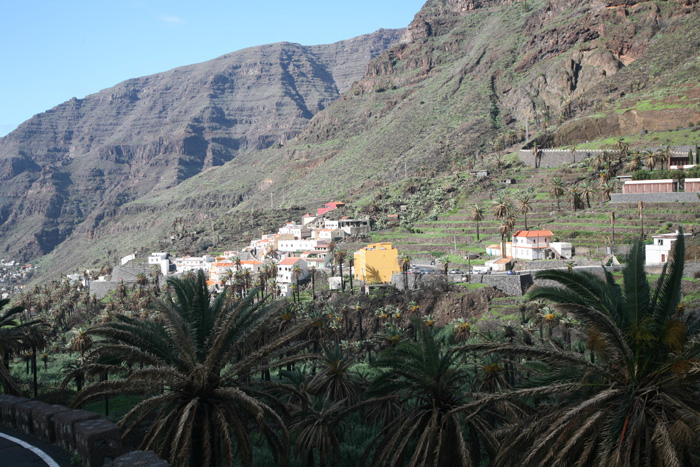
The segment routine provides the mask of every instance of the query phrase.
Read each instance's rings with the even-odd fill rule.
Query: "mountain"
[[[478,164],[500,148],[527,144],[526,135],[533,136],[540,146],[577,143],[600,138],[674,129],[700,120],[700,48],[700,14],[696,0],[641,1],[625,0],[573,0],[568,2],[536,0],[428,0],[399,40],[369,63],[363,76],[337,99],[309,120],[299,134],[261,150],[239,151],[234,159],[181,181],[158,185],[163,188],[138,197],[131,193],[101,212],[99,219],[80,223],[47,260],[56,271],[91,262],[109,249],[117,256],[139,248],[167,248],[175,230],[193,246],[221,248],[220,239],[248,231],[271,207],[308,206],[334,198],[365,205],[378,188],[412,177],[428,177],[460,165]],[[17,157],[18,168],[35,162]],[[190,157],[189,147],[181,157]]]
[[[76,226],[97,226],[106,214],[124,203],[175,185],[207,168],[220,165],[242,153],[285,142],[299,133],[314,115],[328,106],[366,71],[367,63],[400,38],[402,30],[380,30],[375,33],[328,45],[306,46],[289,43],[280,43],[244,49],[204,63],[174,69],[163,73],[129,80],[82,99],[73,99],[27,121],[0,142],[0,250],[11,256],[29,260],[49,252],[72,233]]]

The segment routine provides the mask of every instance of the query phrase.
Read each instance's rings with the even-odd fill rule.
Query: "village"
[[[248,290],[265,282],[275,297],[294,297],[300,285],[315,281],[321,278],[327,279],[327,291],[363,290],[367,294],[372,287],[393,286],[399,290],[434,285],[438,282],[470,283],[474,282],[489,285],[511,296],[522,296],[533,282],[531,273],[544,267],[570,267],[575,263],[581,268],[600,271],[601,263],[580,258],[573,262],[575,247],[572,243],[557,241],[555,233],[550,230],[516,230],[509,241],[485,245],[483,254],[465,253],[466,268],[449,268],[448,262],[421,258],[412,259],[388,242],[369,243],[353,252],[342,250],[346,239],[367,238],[371,231],[370,219],[332,216],[346,203],[334,200],[317,209],[315,214],[305,213],[298,222],[290,221],[281,226],[276,233],[264,234],[238,250],[228,250],[218,255],[178,256],[168,252],[152,252],[147,259],[147,265],[134,254],[125,257],[106,275],[91,279],[90,274],[70,274],[69,281],[80,282],[99,298],[103,298],[120,285],[134,283],[144,276],[179,277],[202,270],[208,278],[207,284],[212,292],[218,292],[228,285],[239,286],[240,290]],[[678,235],[678,231],[653,236],[650,244],[646,245],[646,266],[659,267],[668,261],[672,247]],[[619,267],[614,251],[610,249],[602,264]],[[471,259],[487,258],[478,264],[470,265]]]

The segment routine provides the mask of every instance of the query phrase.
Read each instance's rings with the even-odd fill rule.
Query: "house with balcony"
[[[305,260],[299,257],[289,257],[280,261],[277,266],[277,273],[276,282],[280,290],[282,295],[286,297],[291,296],[292,290],[291,286],[306,279],[309,275],[308,266]],[[295,268],[299,267],[299,276],[295,277]]]
[[[553,233],[549,230],[543,230],[531,231],[521,230],[514,233],[512,242],[513,258],[527,260],[535,260],[546,259],[546,250],[551,248]]]
[[[324,229],[343,230],[347,236],[354,236],[369,233],[371,232],[369,219],[353,219],[347,216],[345,216],[337,220],[325,219],[324,222]]]

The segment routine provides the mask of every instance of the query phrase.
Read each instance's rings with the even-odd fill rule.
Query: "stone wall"
[[[80,455],[83,467],[98,467],[119,465],[164,467],[170,465],[165,461],[160,459],[151,451],[135,451],[124,455],[120,430],[116,424],[102,418],[96,413],[83,410],[72,410],[64,406],[48,404],[40,401],[8,395],[0,395],[0,425],[10,428],[48,443],[55,444],[70,453]],[[127,462],[121,462],[123,457]]]
[[[677,202],[700,203],[700,194],[693,192],[672,192],[668,193],[649,193],[627,194],[616,193],[611,195],[611,203],[636,203],[640,201],[647,203],[670,203]]]
[[[529,274],[516,274],[512,275],[500,274],[473,274],[471,277],[471,283],[480,283],[489,285],[497,289],[510,296],[522,297],[529,288],[533,283],[533,277]]]
[[[524,149],[519,151],[519,155],[522,162],[526,165],[532,167],[548,167],[546,168],[557,167],[569,163],[580,162],[588,158],[596,156],[606,151],[601,149],[596,150],[590,149],[583,149],[577,150],[572,153],[570,150],[548,149],[542,149],[538,150],[537,157],[533,154],[531,149]],[[683,156],[687,157],[687,148],[684,153],[681,147],[676,147],[672,153],[675,156]],[[606,150],[610,154],[616,154],[616,150]],[[655,148],[648,148],[652,150]]]
[[[444,287],[446,284],[446,280],[444,274],[408,274],[408,286],[409,290],[419,289],[425,287],[435,288],[440,287]],[[398,274],[393,274],[390,283],[393,286],[398,290],[404,290],[404,275],[400,273]]]
[[[526,165],[532,167],[557,167],[567,163],[580,162],[590,157],[594,157],[603,152],[603,150],[577,150],[573,153],[569,150],[564,150],[542,149],[538,151],[537,158],[532,152],[532,150],[519,150],[519,155],[522,162]]]

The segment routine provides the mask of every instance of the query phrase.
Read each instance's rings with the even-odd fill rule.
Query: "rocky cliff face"
[[[83,99],[73,99],[30,119],[0,141],[0,250],[29,259],[50,251],[81,223],[96,227],[107,212],[150,191],[171,187],[207,168],[220,165],[242,153],[284,143],[300,132],[314,115],[327,107],[365,73],[367,63],[399,39],[402,30],[380,30],[375,33],[328,45],[310,46],[288,43],[280,43],[245,49],[210,61],[124,82]]]

